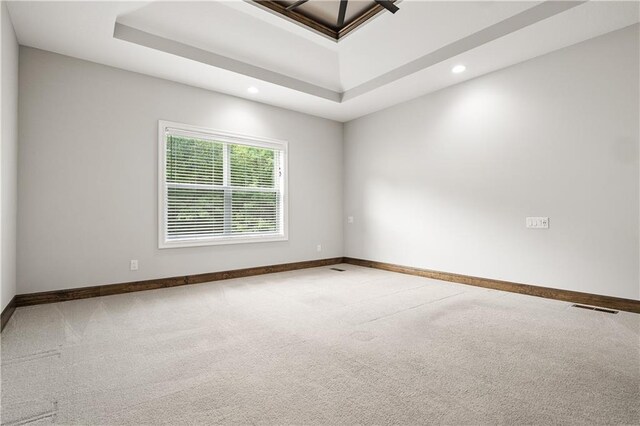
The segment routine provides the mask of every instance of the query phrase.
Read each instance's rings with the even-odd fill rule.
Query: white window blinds
[[[161,247],[282,239],[286,239],[285,218],[285,167],[286,144],[281,142],[260,140],[233,135],[187,129],[175,126],[161,125],[161,142],[164,154],[162,192],[162,206]]]

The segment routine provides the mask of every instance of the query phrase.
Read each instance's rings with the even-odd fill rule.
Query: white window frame
[[[244,243],[252,243],[282,241],[288,241],[288,143],[283,141],[239,134],[164,120],[158,120],[158,137],[159,143],[158,166],[158,246],[162,249],[167,248],[190,247],[231,244]],[[238,235],[227,235],[167,240],[167,210],[166,157],[167,139],[166,135],[169,128],[172,134],[177,134],[219,142],[246,145],[255,147],[277,149],[283,151],[281,164],[282,176],[281,185],[282,189],[281,206],[282,210],[280,232],[276,234]]]

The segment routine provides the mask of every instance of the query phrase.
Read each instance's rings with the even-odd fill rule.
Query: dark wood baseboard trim
[[[337,264],[342,262],[342,257],[332,258],[256,267],[233,270],[174,277],[131,282],[60,290],[16,295],[14,299],[14,308],[18,307],[59,302],[140,291],[194,284],[252,276],[310,268],[319,267]],[[4,327],[4,311],[2,318]]]
[[[381,262],[345,257],[331,258],[216,272],[131,282],[17,295],[13,298],[2,312],[1,324],[2,330],[17,307],[58,302],[164,288],[281,272],[332,265],[343,263],[424,277],[434,279],[528,295],[637,313],[640,313],[640,301],[635,300],[538,286],[424,269]]]
[[[552,299],[601,307],[636,313],[640,313],[640,301],[601,295],[544,287],[498,280],[470,276],[452,273],[430,270],[387,263],[353,258],[345,257],[342,262],[354,265],[413,275],[440,280],[522,294]]]
[[[3,310],[1,314],[0,325],[0,331],[2,331],[5,327],[15,310],[16,306],[16,297],[15,295]]]

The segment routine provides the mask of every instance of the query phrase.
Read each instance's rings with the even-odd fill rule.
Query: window
[[[164,121],[159,121],[160,156],[159,165],[160,175],[159,202],[160,227],[159,248],[252,242],[287,240],[286,164],[287,148],[286,142],[243,136]]]

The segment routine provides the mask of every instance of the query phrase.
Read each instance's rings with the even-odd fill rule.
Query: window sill
[[[190,247],[211,246],[219,245],[260,243],[267,242],[288,241],[288,235],[271,235],[269,236],[245,236],[229,237],[207,238],[200,238],[194,239],[159,241],[159,249]]]

